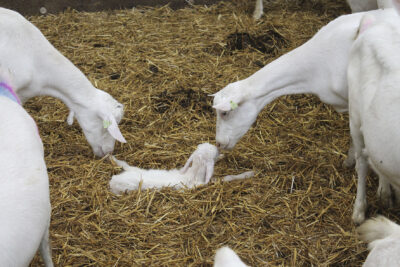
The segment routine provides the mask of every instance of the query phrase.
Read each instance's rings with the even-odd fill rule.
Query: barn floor
[[[38,124],[43,141],[50,180],[52,211],[51,236],[55,266],[211,266],[215,249],[228,244],[251,266],[359,266],[367,255],[366,245],[357,240],[351,216],[356,187],[355,170],[342,167],[349,141],[348,116],[340,114],[310,95],[283,97],[267,106],[251,129],[225,158],[216,164],[214,183],[191,190],[138,191],[121,196],[114,195],[108,191],[108,179],[121,171],[106,159],[95,158],[77,123],[70,127],[66,123],[67,107],[54,98],[43,97],[30,100],[25,106]],[[251,18],[252,4],[239,0],[235,3],[220,3],[209,7],[199,6],[174,11],[167,7],[91,13],[68,11],[63,14],[29,18],[59,50],[83,71],[96,86],[108,92],[125,105],[126,111],[120,127],[128,143],[116,145],[115,155],[131,164],[145,168],[173,168],[182,166],[198,144],[215,140],[215,115],[210,107],[212,99],[206,95],[216,92],[230,82],[245,78],[279,56],[302,44],[316,33],[318,29],[334,18],[350,11],[343,1],[328,0],[274,1],[266,5],[264,17],[256,24]],[[368,180],[369,217],[380,212],[399,221],[398,210],[382,210],[375,196],[376,176]],[[256,170],[256,177],[248,180],[222,183],[219,178],[225,175],[241,173],[248,170]],[[41,261],[37,255],[30,266],[41,266]]]

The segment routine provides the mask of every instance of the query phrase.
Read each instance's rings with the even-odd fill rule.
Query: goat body
[[[166,187],[172,187],[176,189],[187,187],[189,188],[205,183],[200,181],[198,182],[189,182],[193,180],[194,176],[192,173],[187,173],[183,174],[177,169],[168,170],[142,169],[137,167],[133,167],[126,164],[126,162],[118,160],[114,158],[113,160],[120,166],[124,168],[124,172],[118,175],[113,176],[110,182],[110,187],[111,191],[115,194],[120,194],[126,191],[138,190],[141,185],[141,189],[152,189]]]
[[[58,98],[66,104],[70,110],[69,122],[72,123],[73,115],[75,115],[88,141],[96,155],[102,156],[113,151],[115,140],[126,142],[119,130],[118,125],[123,115],[123,105],[119,103],[107,93],[94,87],[80,70],[51,45],[43,35],[40,30],[18,13],[4,8],[0,8],[0,33],[2,37],[0,41],[0,66],[7,72],[16,93],[23,102],[32,97],[46,95]]]
[[[0,120],[1,124],[0,139],[0,174],[0,266],[28,266],[39,247],[46,266],[53,266],[49,244],[49,227],[51,210],[47,170],[44,159],[43,146],[34,121],[21,106],[4,96],[0,96]]]
[[[400,96],[399,84],[400,62],[400,56],[398,52],[400,43],[400,16],[384,16],[378,17],[371,14],[364,16],[359,27],[359,33],[352,48],[348,67],[350,131],[355,150],[356,168],[358,177],[357,194],[354,206],[353,219],[355,223],[364,222],[366,206],[366,176],[369,165],[379,175],[378,195],[386,205],[391,205],[391,192],[390,185],[392,185],[396,195],[396,201],[400,204],[400,154],[396,144],[400,144],[400,109],[398,103]],[[400,11],[400,4],[398,0],[394,1],[396,11]]]

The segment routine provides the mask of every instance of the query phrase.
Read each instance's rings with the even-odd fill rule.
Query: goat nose
[[[217,142],[216,145],[216,146],[219,150],[221,147],[221,143]]]

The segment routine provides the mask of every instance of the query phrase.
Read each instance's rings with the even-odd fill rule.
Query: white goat
[[[353,217],[354,222],[359,223],[364,222],[366,206],[366,177],[369,164],[379,177],[378,195],[386,206],[391,206],[391,193],[390,184],[392,185],[396,195],[396,201],[400,204],[400,156],[396,144],[400,144],[398,133],[400,129],[400,109],[396,101],[400,98],[399,86],[400,82],[398,75],[400,71],[400,57],[397,52],[400,48],[400,16],[379,17],[368,14],[363,17],[359,27],[359,33],[352,48],[348,67],[350,130],[355,150],[356,166],[358,177],[357,195],[354,206]],[[395,10],[400,12],[400,0],[394,0]]]
[[[400,266],[400,226],[397,224],[382,216],[378,216],[378,217],[365,221],[357,230],[361,240],[369,243],[368,247],[370,252],[366,260],[363,265],[363,267],[377,267]]]
[[[219,248],[216,252],[214,263],[213,267],[247,267],[249,266],[244,263],[243,263],[239,257],[233,250],[226,246],[225,247]]]
[[[94,87],[80,70],[51,45],[39,30],[31,23],[18,13],[4,8],[0,8],[0,33],[2,37],[0,41],[0,66],[9,72],[15,91],[23,102],[34,96],[47,95],[58,98],[66,104],[70,110],[68,121],[71,125],[75,115],[95,155],[101,156],[113,152],[115,140],[126,142],[117,126],[123,115],[123,105],[118,102],[107,93]]]
[[[263,14],[263,0],[256,0],[255,7],[253,15],[253,17],[256,21],[257,20],[261,18]]]
[[[124,161],[121,161],[112,156],[113,161],[117,163],[118,166],[122,167],[126,171],[118,175],[114,175],[110,181],[110,188],[113,193],[118,194],[128,191],[137,190],[140,186],[144,189],[149,188],[154,188],[171,187],[178,189],[185,187],[190,188],[208,183],[212,177],[215,163],[220,157],[218,150],[216,147],[208,143],[205,143],[198,145],[197,149],[193,152],[182,169],[162,170],[149,169],[149,170],[139,168],[130,166]],[[248,171],[237,175],[228,175],[223,178],[223,181],[230,181],[250,178],[254,176],[254,171]]]
[[[183,168],[180,170],[176,169],[170,170],[156,170],[152,169],[148,170],[129,166],[126,162],[117,160],[113,157],[114,161],[126,171],[124,172],[113,176],[110,182],[110,188],[113,193],[119,194],[127,190],[129,191],[138,189],[142,183],[141,187],[144,189],[149,188],[160,188],[169,186],[177,189],[185,187],[191,188],[198,185],[207,184],[210,180],[213,174],[214,166],[219,154],[216,147],[208,143],[204,143],[199,145],[187,161]]]
[[[353,13],[366,11],[373,10],[380,8],[380,9],[391,8],[393,7],[391,0],[346,0],[349,5]]]
[[[6,83],[0,83],[0,121],[1,125],[0,138],[0,170],[1,174],[0,181],[0,266],[28,266],[39,247],[45,266],[53,266],[49,241],[49,230],[51,207],[49,193],[49,184],[46,165],[45,166],[43,147],[35,122],[20,105],[11,88]]]
[[[357,33],[359,23],[364,13],[357,13],[342,16],[332,21],[321,29],[315,36],[301,46],[275,60],[244,80],[231,83],[214,95],[213,107],[216,111],[217,118],[216,125],[216,136],[217,146],[222,149],[232,149],[239,140],[248,130],[256,119],[260,111],[268,104],[277,98],[284,95],[310,93],[318,96],[322,102],[332,105],[337,112],[348,112],[348,90],[346,73],[349,54],[351,46]],[[392,17],[396,16],[393,9],[368,11],[368,13],[384,17]],[[354,154],[350,148],[346,166],[354,164]]]

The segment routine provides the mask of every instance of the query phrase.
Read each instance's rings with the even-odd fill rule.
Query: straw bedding
[[[54,263],[58,266],[211,266],[215,249],[228,244],[251,266],[309,266],[314,265],[359,266],[367,254],[365,245],[357,240],[351,219],[352,205],[355,197],[356,179],[354,170],[342,167],[349,141],[348,117],[338,113],[311,95],[281,97],[266,107],[251,130],[224,159],[216,164],[215,181],[208,185],[191,190],[138,191],[117,197],[108,191],[108,179],[121,171],[106,159],[94,158],[77,122],[71,128],[66,125],[67,108],[55,98],[43,97],[30,100],[25,106],[36,120],[43,140],[50,181],[52,210],[51,233]],[[70,10],[62,14],[29,18],[59,50],[83,71],[96,86],[108,92],[125,105],[126,112],[120,127],[128,143],[116,145],[115,156],[139,167],[168,169],[182,166],[199,143],[215,141],[215,115],[210,107],[212,99],[206,95],[216,92],[230,82],[247,77],[264,65],[305,42],[321,27],[334,18],[350,11],[343,1],[282,1],[267,2],[264,17],[258,23],[251,20],[252,3],[247,1],[223,2],[208,7],[196,6],[175,11],[167,7],[87,13]],[[382,210],[375,196],[376,176],[368,180],[369,215],[382,213],[395,219],[396,210]],[[218,180],[224,175],[240,173],[247,170],[255,170],[257,174],[253,179],[223,183]],[[37,255],[31,266],[42,265]]]

